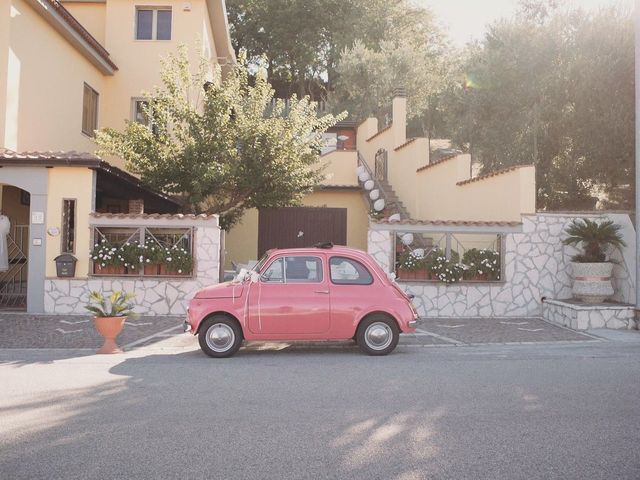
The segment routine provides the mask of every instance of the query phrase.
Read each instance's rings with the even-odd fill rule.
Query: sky
[[[462,46],[470,40],[481,39],[485,33],[486,25],[502,17],[512,16],[517,10],[518,0],[415,0],[417,4],[429,7],[433,10],[439,22],[448,28],[450,36],[455,45]],[[619,4],[629,7],[633,7],[633,0],[567,0],[566,3],[574,6],[578,6],[588,9],[596,9],[614,4]]]

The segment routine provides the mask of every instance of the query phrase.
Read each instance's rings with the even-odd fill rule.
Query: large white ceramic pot
[[[573,289],[572,290],[574,297],[587,303],[600,303],[615,293],[611,281],[613,264],[605,262],[599,263],[583,263],[571,262],[574,280]]]

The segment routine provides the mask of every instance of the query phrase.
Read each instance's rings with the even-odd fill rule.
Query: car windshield
[[[259,261],[251,270],[260,273],[269,256],[269,252],[266,252],[261,258]]]

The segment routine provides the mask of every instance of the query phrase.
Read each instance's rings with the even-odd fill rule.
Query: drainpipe
[[[635,284],[636,300],[635,304],[637,325],[640,325],[640,0],[636,0],[635,3],[635,103],[635,140],[636,144],[635,155],[635,220],[636,242],[636,273]]]

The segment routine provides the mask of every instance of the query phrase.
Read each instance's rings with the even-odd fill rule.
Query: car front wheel
[[[242,332],[237,322],[223,315],[216,315],[205,321],[199,331],[198,337],[200,346],[204,353],[212,357],[218,358],[222,358],[231,356],[238,351],[242,343]]]
[[[399,340],[399,330],[395,322],[387,316],[381,315],[374,315],[362,321],[358,328],[356,339],[361,351],[369,355],[386,355],[394,350]]]

